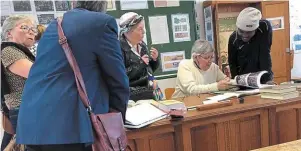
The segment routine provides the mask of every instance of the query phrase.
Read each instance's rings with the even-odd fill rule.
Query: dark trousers
[[[58,145],[27,145],[26,148],[27,146],[27,151],[92,151],[92,147],[91,145],[87,146],[84,144],[62,144]]]
[[[8,133],[4,131],[4,133],[1,144],[1,151],[3,151],[9,143],[12,138],[13,135]],[[1,108],[2,114],[6,115],[9,119],[9,111],[5,103],[3,88],[1,90]]]
[[[18,117],[19,109],[11,109],[13,110],[9,110],[9,118],[15,132],[16,132],[17,124]]]
[[[85,144],[63,144],[61,145],[27,145],[27,151],[86,151]]]
[[[1,151],[3,151],[9,143],[13,136],[13,135],[8,133],[4,131],[4,134],[2,140],[1,147]]]
[[[13,127],[14,131],[16,131],[17,124],[18,114],[19,113],[19,109],[13,109],[8,111],[9,113],[8,112],[9,119]],[[3,151],[9,143],[12,138],[13,135],[11,134],[9,134],[5,132],[4,133],[2,140],[1,147],[1,151]]]

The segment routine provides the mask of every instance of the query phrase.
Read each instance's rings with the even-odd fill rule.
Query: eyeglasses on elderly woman
[[[38,33],[38,31],[36,27],[30,27],[26,25],[23,25],[19,28],[24,32],[30,33],[28,32],[32,31],[36,36]]]
[[[209,53],[205,54],[197,54],[194,56],[202,58],[204,60],[209,60],[207,61],[212,60],[215,58],[215,57],[214,53]]]

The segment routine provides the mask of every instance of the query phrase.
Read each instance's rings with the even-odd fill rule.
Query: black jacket
[[[159,62],[159,58],[155,61],[151,59],[150,60],[149,65],[146,65],[141,58],[142,56],[146,54],[150,56],[149,52],[148,52],[146,44],[144,42],[140,44],[141,48],[140,57],[138,57],[133,51],[132,53],[131,47],[124,36],[120,36],[120,42],[123,55],[124,59],[124,63],[126,68],[126,72],[129,79],[130,85],[130,87],[136,87],[138,86],[143,87],[147,87],[148,85],[148,71],[151,75],[157,69],[160,63]]]
[[[260,20],[258,29],[256,31],[255,35],[251,38],[249,42],[243,42],[235,30],[230,36],[228,46],[228,60],[230,68],[232,79],[237,75],[245,74],[253,72],[263,71],[264,70],[268,71],[268,74],[265,74],[262,78],[262,83],[266,83],[268,81],[273,80],[272,64],[271,59],[270,51],[272,43],[272,28],[270,22],[266,20]]]

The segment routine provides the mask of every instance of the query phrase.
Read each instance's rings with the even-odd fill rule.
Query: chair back
[[[173,93],[175,92],[175,88],[166,88],[165,91],[165,99],[167,99],[167,100],[172,98]]]

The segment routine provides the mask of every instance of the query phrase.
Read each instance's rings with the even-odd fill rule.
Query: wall
[[[196,4],[195,6],[195,10],[197,14],[197,18],[196,20],[200,26],[200,39],[205,39],[204,23],[203,10],[203,1],[206,1],[204,0],[195,0]],[[166,88],[174,88],[176,84],[176,78],[167,78],[169,79],[158,80],[158,83],[163,93]]]
[[[301,61],[300,63],[301,57],[301,53],[296,53],[294,54],[293,69],[291,71],[291,78],[296,78],[300,79],[301,77]]]
[[[301,44],[300,38],[297,39],[299,40],[294,39],[294,36],[297,35],[301,36],[301,18],[299,14],[301,13],[300,4],[301,6],[301,1],[299,0],[291,0],[289,1],[290,5],[290,34],[291,50],[294,50],[294,55],[293,68],[291,71],[291,77],[294,78],[301,78],[301,61],[300,63],[301,57],[301,50],[296,50],[294,44]]]

